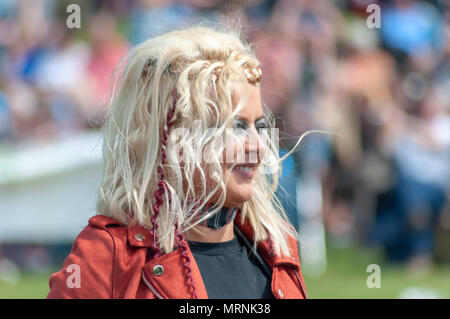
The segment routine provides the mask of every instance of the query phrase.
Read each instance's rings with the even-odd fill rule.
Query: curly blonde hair
[[[215,214],[223,205],[226,195],[226,184],[218,157],[209,167],[209,175],[199,161],[181,165],[176,153],[171,151],[176,143],[185,143],[184,152],[190,152],[189,145],[206,145],[214,142],[231,124],[233,118],[245,104],[245,95],[234,105],[232,95],[246,83],[259,86],[262,72],[252,46],[235,30],[196,26],[170,32],[148,40],[133,48],[117,69],[115,85],[105,123],[103,148],[104,170],[97,203],[98,213],[112,217],[126,224],[138,223],[150,230],[161,253],[170,253],[176,246],[176,239],[182,240],[182,234],[199,223]],[[290,256],[288,236],[297,236],[275,194],[278,181],[278,170],[268,176],[259,170],[254,177],[254,196],[244,203],[241,212],[242,221],[247,217],[254,231],[254,245],[270,237],[275,253]],[[202,128],[217,127],[219,133],[213,136],[204,134],[173,138],[169,133],[171,128],[182,127],[192,133],[196,128],[194,124],[201,123]],[[218,191],[222,191],[216,210],[198,218],[201,211],[201,203],[205,203]],[[268,151],[277,164],[280,160],[277,149],[269,147]],[[193,185],[194,174],[199,174],[205,185]],[[266,107],[264,111],[270,125],[274,126],[274,118]],[[205,187],[207,174],[214,182],[213,190]]]

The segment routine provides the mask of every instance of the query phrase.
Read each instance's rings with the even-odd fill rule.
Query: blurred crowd
[[[292,173],[296,180],[312,177],[320,179],[323,200],[322,215],[329,244],[342,245],[353,243],[382,246],[389,261],[406,261],[412,264],[427,264],[435,260],[450,261],[450,206],[450,1],[393,0],[389,1],[361,0],[338,1],[328,0],[258,0],[236,1],[212,0],[112,0],[78,1],[39,0],[27,1],[2,0],[0,4],[0,143],[16,143],[39,139],[48,139],[80,131],[97,129],[102,125],[98,120],[107,107],[105,100],[109,93],[113,69],[130,47],[150,37],[191,23],[208,22],[238,21],[249,40],[255,44],[257,55],[262,64],[263,101],[277,117],[282,134],[280,144],[286,149],[293,147],[299,136],[309,130],[326,130],[340,135],[316,134],[308,135],[294,154]],[[81,9],[81,29],[68,29],[66,6],[71,3],[79,4]],[[381,28],[368,28],[366,7],[373,2],[381,7]]]

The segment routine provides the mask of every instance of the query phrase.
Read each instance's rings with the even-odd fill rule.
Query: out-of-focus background
[[[259,0],[237,1],[209,0],[106,0],[84,1],[38,0],[1,0],[0,5],[0,298],[44,298],[48,292],[48,276],[60,268],[76,236],[95,213],[95,201],[101,170],[101,116],[106,110],[113,68],[129,48],[152,36],[194,23],[212,24],[223,21],[240,22],[247,38],[254,44],[263,69],[263,100],[277,117],[282,134],[280,143],[284,151],[290,149],[303,132],[317,129],[335,132],[340,136],[313,133],[305,137],[299,149],[286,162],[279,192],[293,224],[299,229],[301,237],[301,259],[310,298],[450,298],[450,1],[376,0]],[[77,4],[81,10],[81,28],[69,28],[73,11],[67,9],[70,4]],[[381,28],[371,28],[374,21],[367,9],[370,4],[380,5]]]

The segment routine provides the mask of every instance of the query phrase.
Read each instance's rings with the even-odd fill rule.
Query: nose
[[[254,126],[253,124],[252,126],[248,128],[248,134],[246,135],[245,152],[247,159],[247,163],[260,163],[264,157],[267,149],[267,147],[264,141]]]

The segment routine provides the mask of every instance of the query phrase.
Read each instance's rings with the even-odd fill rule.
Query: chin
[[[229,195],[232,200],[235,204],[234,206],[239,206],[245,202],[246,201],[250,200],[253,196],[253,187],[235,187]]]

